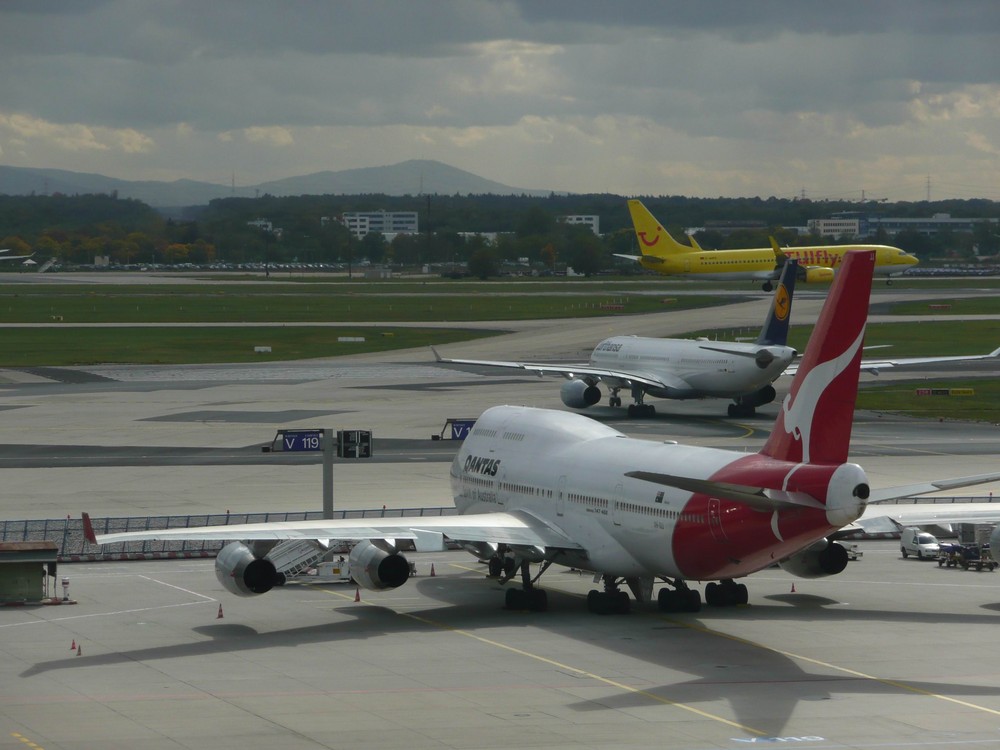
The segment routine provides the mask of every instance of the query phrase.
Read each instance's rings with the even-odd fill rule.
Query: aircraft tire
[[[503,571],[503,564],[501,559],[497,556],[493,556],[488,561],[488,576],[491,578],[499,578]]]
[[[748,603],[748,587],[744,584],[737,584],[734,600],[735,599],[735,604],[744,605]]]
[[[720,588],[719,584],[713,581],[705,585],[705,603],[711,606],[721,606]]]

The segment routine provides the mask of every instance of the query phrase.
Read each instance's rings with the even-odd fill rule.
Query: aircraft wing
[[[470,365],[522,370],[535,373],[540,376],[547,375],[561,376],[567,379],[584,378],[591,378],[624,386],[638,385],[666,390],[673,389],[690,391],[690,387],[684,380],[635,371],[618,370],[595,367],[585,364],[561,364],[442,358],[434,347],[431,347],[438,363],[447,364]]]
[[[32,258],[34,254],[22,255],[6,255],[10,252],[10,248],[0,249],[0,261],[13,260],[19,260]]]
[[[991,359],[1000,357],[1000,347],[989,353],[977,355],[920,357],[871,360],[862,360],[861,365],[862,371],[867,371],[877,375],[879,370],[914,365],[945,362],[958,362]],[[792,364],[781,374],[786,375],[794,375],[797,368],[797,364]]]
[[[447,516],[382,519],[325,519],[226,525],[120,532],[95,535],[89,517],[84,513],[85,534],[90,542],[98,544],[139,541],[221,540],[226,541],[307,539],[356,541],[376,539],[410,539],[420,549],[428,538],[441,535],[456,541],[483,542],[546,548],[583,549],[580,545],[552,526],[525,512],[491,513]]]

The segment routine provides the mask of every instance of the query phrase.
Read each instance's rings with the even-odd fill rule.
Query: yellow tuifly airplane
[[[772,237],[772,247],[755,249],[703,250],[692,237],[690,246],[679,244],[639,200],[629,200],[628,205],[642,255],[618,255],[638,262],[642,267],[664,275],[705,280],[745,280],[764,281],[763,290],[770,291],[787,259],[796,259],[799,264],[799,279],[807,283],[831,282],[846,253],[855,250],[870,250],[875,252],[875,276],[885,276],[889,284],[891,277],[902,273],[919,262],[916,257],[896,247],[881,245],[830,245],[781,248]]]

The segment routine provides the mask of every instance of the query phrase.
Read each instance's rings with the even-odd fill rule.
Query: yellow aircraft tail
[[[628,200],[628,206],[643,258],[647,260],[654,258],[665,258],[671,255],[694,252],[699,249],[696,245],[691,247],[678,243],[639,200]]]

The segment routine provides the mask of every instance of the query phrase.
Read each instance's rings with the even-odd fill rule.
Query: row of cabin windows
[[[507,432],[503,434],[503,439],[515,441],[520,441],[524,440],[526,436],[525,433]]]
[[[530,496],[546,497],[551,498],[553,495],[553,490],[549,489],[513,483],[503,482],[499,486],[499,490]]]
[[[633,513],[652,517],[676,519],[683,522],[698,523],[706,523],[705,517],[699,514],[689,513],[684,513],[660,507],[656,507],[646,506],[634,503],[619,503],[615,504],[619,511]]]
[[[760,264],[762,261],[758,259],[707,259],[703,256],[699,259],[702,265],[725,265],[748,264]]]
[[[628,503],[616,502],[616,509],[623,512],[639,514],[651,517],[676,519],[683,522],[698,523],[706,523],[705,517],[699,514],[683,513],[665,508],[641,505],[636,503]],[[553,491],[549,489],[513,483],[503,482],[498,486],[501,491],[517,493],[528,496],[553,497]],[[575,493],[567,493],[567,497],[570,502],[590,507],[605,509],[609,508],[609,501],[603,498]],[[482,487],[492,486],[492,480],[487,478],[474,476],[466,476],[465,481],[470,484]]]

